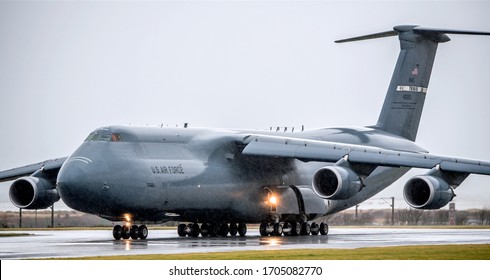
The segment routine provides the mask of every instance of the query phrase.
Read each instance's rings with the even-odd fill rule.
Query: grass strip
[[[107,256],[76,258],[72,258],[78,260],[490,260],[490,244],[470,244],[466,245],[446,245],[412,246],[376,247],[349,249],[312,249],[290,250],[256,250],[229,252],[178,254],[161,254],[139,255]]]

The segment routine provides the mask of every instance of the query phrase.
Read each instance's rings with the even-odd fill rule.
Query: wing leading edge
[[[38,170],[42,169],[45,171],[58,172],[61,167],[67,158],[66,156],[61,158],[51,159],[38,163],[3,171],[0,172],[0,182],[3,182],[13,180],[23,176],[28,176],[32,174]]]
[[[349,162],[354,163],[382,166],[401,167],[408,167],[430,169],[438,166],[440,170],[449,172],[468,173],[490,175],[490,162],[470,159],[466,159],[423,153],[391,150],[369,146],[357,145],[323,141],[262,135],[249,135],[242,140],[246,146],[242,153],[246,155],[253,155],[294,158],[305,161],[313,161],[336,162],[347,156]]]

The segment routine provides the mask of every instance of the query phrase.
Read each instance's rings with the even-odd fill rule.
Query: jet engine
[[[313,175],[313,189],[318,196],[325,199],[339,200],[351,198],[360,191],[362,184],[361,180],[357,173],[348,168],[340,166],[328,166],[320,169]]]
[[[453,190],[446,181],[439,177],[427,175],[420,175],[412,178],[405,184],[403,192],[404,198],[405,200],[411,207],[419,209],[438,209],[445,206],[452,200],[455,195]]]
[[[28,177],[21,177],[13,182],[9,190],[9,196],[11,201],[16,207],[24,209],[44,209],[49,207],[59,200],[60,198],[54,185],[44,178],[30,176]]]

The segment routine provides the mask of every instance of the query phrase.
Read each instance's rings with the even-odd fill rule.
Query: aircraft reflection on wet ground
[[[318,249],[339,248],[348,249],[364,247],[376,247],[418,245],[459,244],[490,244],[490,229],[422,229],[388,228],[334,228],[328,236],[268,237],[262,237],[258,234],[251,233],[245,237],[201,238],[185,238],[175,237],[175,230],[153,230],[147,240],[113,240],[106,230],[35,231],[21,231],[32,235],[5,237],[0,238],[0,259],[50,258],[147,254],[173,254],[219,252],[250,250]]]
[[[305,245],[322,244],[328,244],[328,237],[314,238],[301,238],[267,237],[252,236],[250,237],[231,237],[218,239],[216,238],[184,239],[180,238],[170,239],[135,240],[115,240],[112,242],[114,251],[126,251],[148,249],[148,246],[166,246],[173,247],[177,244],[178,247],[184,249],[191,249],[206,248],[213,252],[212,248],[220,248],[215,251],[228,251],[235,250],[232,248],[242,248],[243,250],[256,249],[281,249],[280,246],[291,246],[305,244]],[[163,251],[162,254],[166,254],[168,252]],[[268,247],[276,247],[274,248],[266,248]]]

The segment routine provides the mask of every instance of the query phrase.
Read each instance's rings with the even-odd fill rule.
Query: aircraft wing
[[[8,181],[16,179],[23,176],[28,176],[40,169],[43,168],[43,171],[58,172],[61,167],[67,158],[68,157],[62,157],[64,158],[59,158],[48,160],[38,163],[12,169],[3,171],[0,172],[0,182]]]
[[[336,162],[347,155],[350,163],[355,163],[381,166],[404,167],[409,167],[431,169],[438,165],[442,171],[464,173],[468,173],[490,175],[490,162],[469,159],[465,159],[446,156],[442,156],[426,153],[398,151],[368,146],[304,139],[293,138],[262,135],[249,135],[242,140],[246,146],[242,153],[248,155],[253,155],[294,158],[305,161],[313,161]]]

